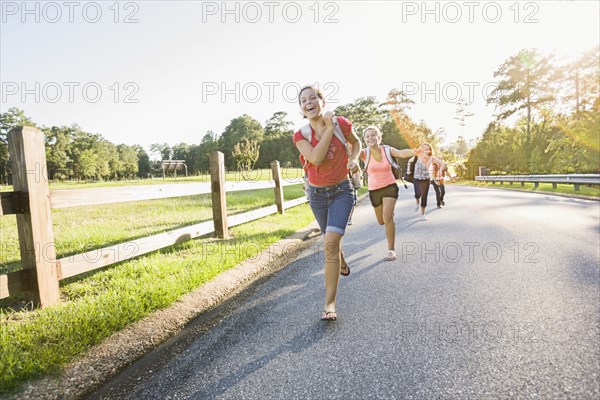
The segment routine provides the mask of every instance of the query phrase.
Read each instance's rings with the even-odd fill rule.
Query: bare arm
[[[432,162],[436,164],[437,164],[441,171],[446,165],[446,163],[440,159],[436,157],[432,157]]]
[[[365,149],[361,149],[360,153],[359,158],[360,159],[364,161],[366,161],[366,153]],[[362,144],[361,145],[362,147]]]
[[[319,164],[325,159],[333,134],[334,127],[331,113],[326,113],[323,119],[325,120],[326,126],[325,130],[318,144],[314,146],[307,140],[301,140],[296,143],[296,146],[306,160],[315,165]]]
[[[417,155],[417,152],[413,149],[403,149],[401,150],[390,147],[391,152],[392,156],[397,157],[406,158],[411,157]]]
[[[437,165],[438,171],[436,175],[435,179],[443,179],[444,174],[442,172],[446,167],[446,163],[440,159],[434,157],[433,156],[431,161],[432,163]]]
[[[347,166],[348,170],[353,173],[359,168],[357,160],[358,160],[358,157],[362,155],[362,144],[358,137],[352,128],[351,134],[348,138],[348,142],[351,144],[351,149]]]

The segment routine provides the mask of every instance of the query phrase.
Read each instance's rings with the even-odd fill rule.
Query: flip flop
[[[344,276],[348,276],[350,273],[350,269],[347,263],[346,262],[344,267],[340,269],[340,275]],[[341,272],[345,270],[347,270],[347,273],[342,273],[344,272]]]
[[[321,320],[328,321],[335,321],[337,320],[337,316],[336,312],[332,311],[326,312],[328,311],[324,311],[324,313],[321,317]]]
[[[388,250],[387,257],[385,258],[387,262],[388,261],[392,261],[396,260],[397,256],[394,250]]]

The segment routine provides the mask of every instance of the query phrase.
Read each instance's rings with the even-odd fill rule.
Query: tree
[[[210,154],[214,151],[218,149],[218,140],[217,136],[214,132],[209,130],[203,137],[199,146],[195,149],[196,155],[196,166],[195,170],[198,172],[210,172]]]
[[[552,133],[553,133],[544,152],[550,155],[549,162],[550,173],[600,173],[600,141],[598,137],[598,128],[600,125],[600,103],[596,102],[593,108],[589,110],[582,110],[570,117],[561,116]]]
[[[522,150],[524,138],[520,127],[512,128],[503,125],[497,121],[489,124],[481,139],[475,148],[470,152],[469,163],[474,166],[485,165],[490,173],[502,173],[506,172],[517,173],[527,170],[527,158],[523,158],[523,154]],[[525,123],[525,118],[522,122]]]
[[[114,171],[116,175],[126,178],[132,179],[138,172],[139,168],[138,149],[134,146],[130,146],[123,144],[119,144],[121,145],[117,145],[117,149],[119,161],[120,170]]]
[[[287,112],[276,112],[270,119],[266,121],[265,128],[265,139],[260,145],[260,155],[256,164],[261,168],[269,168],[272,161],[277,160],[283,165],[294,162],[297,157],[297,152],[292,139],[293,135],[292,122],[286,120],[287,116]]]
[[[463,136],[459,136],[456,141],[454,145],[454,147],[456,154],[460,155],[461,157],[466,155],[468,153],[469,149],[467,142],[464,140]]]
[[[387,118],[381,127],[382,137],[382,141],[386,144],[391,146],[395,148],[402,149],[410,147],[416,147],[408,143],[407,137],[410,138],[410,136],[406,135],[407,131],[402,131],[393,118]]]
[[[398,113],[405,113],[415,102],[409,98],[407,94],[403,91],[393,88],[388,93],[387,100],[378,106],[382,107],[386,107],[386,110],[391,113],[397,112]]]
[[[248,143],[262,143],[264,136],[264,132],[260,123],[246,114],[243,115],[232,120],[221,136],[219,142],[219,149],[223,152],[225,160],[225,166],[231,169],[236,168],[236,160],[234,156],[234,146],[242,142],[242,140],[246,139]],[[254,148],[258,151],[258,147]],[[258,152],[257,152],[256,157],[258,157]]]
[[[406,111],[410,109],[415,102],[407,96],[405,92],[394,88],[389,91],[386,101],[379,106],[385,108],[385,120],[382,131],[384,142],[394,147],[398,148],[409,147],[413,148],[418,145],[418,141],[413,136],[416,125],[408,115]]]
[[[153,160],[170,160],[172,155],[171,147],[166,143],[161,144],[155,143],[150,145],[150,152],[152,156]]]
[[[467,107],[472,103],[468,103],[465,99],[461,98],[457,103],[456,117],[455,115],[454,119],[458,120],[459,125],[461,133],[461,138],[464,134],[464,127],[466,124],[466,118],[473,116],[474,114],[467,110]]]
[[[534,49],[529,50],[524,49],[504,62],[494,74],[494,77],[501,77],[500,81],[487,100],[488,104],[494,102],[501,112],[496,116],[500,119],[505,119],[523,109],[526,111],[526,138],[529,142],[532,120],[534,111],[551,102],[555,99],[556,90],[552,87],[552,83],[560,77],[560,72],[551,63],[553,56],[542,56]]]
[[[0,184],[7,182],[9,170],[9,160],[7,134],[13,129],[18,126],[25,126],[38,127],[30,118],[25,115],[24,111],[14,107],[8,109],[8,111],[0,114]]]
[[[564,67],[564,79],[566,84],[567,92],[564,99],[574,101],[574,112],[577,113],[591,109],[600,92],[600,82],[598,77],[600,76],[600,65],[598,61],[600,58],[600,46],[596,46],[580,56],[572,63]]]
[[[150,160],[149,156],[143,147],[139,145],[133,145],[132,148],[137,154],[137,176],[142,178],[146,178],[150,176],[151,172],[150,164]]]
[[[97,175],[97,154],[91,149],[84,149],[78,153],[74,161],[74,172],[78,179],[82,179],[94,177]]]
[[[54,127],[44,129],[46,137],[46,155],[49,179],[66,179],[73,175],[72,166],[72,160],[71,155],[73,151],[72,149],[74,128],[64,126],[60,127],[52,126]]]
[[[291,127],[293,124],[293,122],[286,120],[288,115],[286,112],[280,111],[275,113],[274,113],[272,117],[265,122],[264,136],[266,140],[279,137],[288,135],[291,131]]]
[[[114,163],[116,151],[114,144],[107,141],[99,134],[92,134],[82,131],[78,125],[74,124],[71,127],[73,140],[71,157],[73,161],[73,174],[78,179],[94,178],[97,179],[110,177],[111,173],[110,163]]]
[[[103,179],[116,178],[116,171],[121,170],[121,165],[116,146],[112,143],[103,139],[99,140],[95,148],[97,152],[96,173],[96,179]]]
[[[248,177],[251,170],[253,169],[254,165],[258,159],[259,154],[260,146],[257,141],[251,139],[243,138],[241,142],[234,145],[233,154],[238,171],[246,172]]]
[[[359,136],[361,136],[365,128],[372,125],[374,126],[381,127],[385,120],[385,112],[381,109],[380,109],[375,97],[358,98],[352,103],[345,105],[339,106],[334,110],[335,115],[347,117],[351,121],[355,130]]]

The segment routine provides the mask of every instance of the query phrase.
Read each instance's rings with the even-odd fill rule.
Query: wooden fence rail
[[[275,213],[283,213],[287,209],[307,202],[305,197],[283,202],[283,187],[300,183],[300,179],[282,180],[279,162],[274,160],[271,164],[273,180],[265,181],[225,182],[224,154],[216,151],[211,154],[211,181],[207,183],[196,183],[58,190],[49,191],[47,175],[46,177],[45,138],[43,132],[31,127],[17,127],[8,133],[9,150],[13,169],[14,192],[0,193],[0,215],[16,214],[22,269],[11,273],[0,275],[0,299],[22,292],[30,292],[33,303],[43,307],[56,303],[59,298],[59,281],[74,276],[113,264],[179,243],[212,233],[221,238],[228,238],[228,227],[248,222]],[[205,194],[212,193],[213,220],[63,258],[56,260],[52,227],[51,209],[126,202]],[[226,192],[274,188],[274,205],[228,217],[226,207]]]

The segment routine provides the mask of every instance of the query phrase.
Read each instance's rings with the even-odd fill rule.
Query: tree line
[[[490,122],[483,134],[469,154],[468,163],[472,166],[485,165],[490,173],[529,174],[600,173],[600,46],[586,52],[570,63],[562,64],[552,55],[543,55],[534,49],[525,49],[504,62],[494,74],[499,80],[498,85],[488,98],[488,103],[495,105],[497,111],[496,120]],[[506,121],[513,116],[517,118],[513,126],[506,125]],[[471,167],[471,173],[477,173],[475,169]]]
[[[493,75],[499,82],[486,101],[495,107],[497,114],[471,149],[462,136],[447,148],[440,148],[447,131],[442,127],[432,130],[425,121],[414,121],[409,115],[413,100],[401,90],[391,89],[382,103],[374,97],[365,97],[335,108],[334,112],[351,120],[358,133],[370,125],[380,126],[385,143],[398,148],[413,147],[424,141],[431,143],[435,151],[447,161],[457,163],[458,171],[472,176],[478,172],[473,166],[484,165],[492,173],[549,173],[600,172],[600,89],[599,47],[594,47],[571,63],[563,64],[552,55],[543,55],[534,49],[525,49],[505,61]],[[14,126],[25,125],[40,128],[46,135],[46,150],[49,179],[103,180],[143,178],[162,173],[160,162],[152,162],[149,154],[139,145],[114,144],[99,135],[83,131],[79,125],[40,127],[19,109],[11,108],[0,116],[0,183],[6,183],[10,174],[6,136]],[[233,119],[220,135],[207,131],[197,144],[178,143],[174,145],[154,143],[150,147],[150,153],[160,160],[185,160],[189,174],[200,174],[210,171],[209,156],[213,150],[223,151],[227,170],[268,168],[272,160],[279,160],[283,167],[300,167],[297,150],[292,142],[293,126],[286,112],[278,111],[263,124],[246,114]],[[468,125],[469,103],[462,99],[457,102],[456,119],[462,130]],[[511,117],[517,119],[513,126],[506,124]]]

